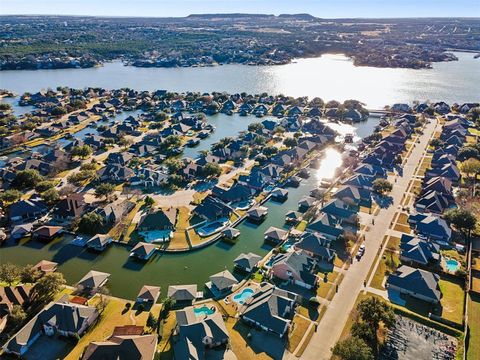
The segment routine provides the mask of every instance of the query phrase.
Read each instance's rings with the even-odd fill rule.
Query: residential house
[[[44,215],[48,212],[48,208],[44,202],[40,200],[36,199],[29,199],[27,200],[20,200],[11,204],[9,208],[9,216],[11,222],[22,222],[30,220],[35,220]]]
[[[333,199],[327,203],[322,207],[321,211],[325,213],[333,216],[337,218],[341,219],[342,223],[346,223],[352,225],[357,225],[358,216],[356,211],[350,209],[349,205],[343,201],[338,199]]]
[[[433,242],[418,238],[419,237],[405,234],[402,234],[400,245],[400,258],[402,262],[412,265],[433,266],[438,264],[440,260],[440,249],[439,245]]]
[[[4,329],[8,320],[8,316],[10,312],[14,306],[22,306],[22,307],[30,302],[30,294],[32,287],[28,285],[23,285],[0,287],[0,334]]]
[[[151,211],[147,215],[143,216],[138,225],[136,230],[144,232],[147,231],[159,230],[163,231],[167,230],[174,231],[176,222],[177,212],[177,208],[171,208],[167,210],[160,209]]]
[[[271,275],[279,279],[287,281],[292,284],[296,284],[307,289],[313,289],[317,284],[316,265],[316,261],[307,254],[307,252],[300,250],[301,251],[296,251],[284,253],[285,254],[280,253],[273,258],[273,260],[270,271]]]
[[[86,209],[86,204],[84,200],[84,194],[80,193],[75,193],[67,196],[59,201],[56,206],[52,214],[53,218],[58,221],[70,221],[74,219],[82,216]]]
[[[83,292],[90,292],[88,293],[96,292],[102,287],[106,284],[111,274],[108,273],[92,270],[83,276],[76,285],[77,289]]]
[[[257,291],[250,297],[246,299],[239,312],[241,319],[249,324],[257,326],[264,330],[272,333],[282,338],[288,332],[295,312],[297,301],[297,295],[288,291],[280,289],[269,283],[262,283]]]
[[[203,200],[201,204],[196,207],[193,211],[193,213],[207,221],[212,221],[226,218],[226,219],[230,218],[230,214],[234,211],[231,207],[211,195],[209,195]]]
[[[89,249],[100,252],[104,251],[113,240],[110,236],[102,234],[96,234],[86,242],[86,247]]]
[[[258,255],[251,252],[249,253],[241,253],[234,261],[235,266],[239,269],[246,272],[252,272],[257,266],[262,257]]]
[[[122,183],[126,182],[130,182],[135,176],[135,174],[133,170],[125,166],[118,164],[109,164],[97,171],[98,178],[103,182]]]
[[[264,237],[266,241],[270,241],[276,243],[280,243],[286,240],[288,236],[288,232],[282,229],[275,227],[271,226],[265,231],[264,236]]]
[[[32,238],[42,241],[50,241],[54,239],[56,237],[62,234],[64,229],[60,226],[50,226],[44,225],[32,231]]]
[[[138,242],[133,248],[130,253],[130,257],[133,257],[137,259],[146,261],[150,259],[158,248],[154,245],[149,243],[142,242]]]
[[[442,295],[438,283],[440,278],[439,275],[420,269],[416,269],[402,264],[397,270],[397,271],[389,275],[386,284],[387,289],[396,291],[401,294],[405,294],[424,301],[435,304],[439,303]]]
[[[141,289],[137,296],[136,301],[137,303],[142,304],[155,305],[160,295],[160,287],[156,286],[154,286],[144,285]]]
[[[168,287],[167,296],[175,301],[177,305],[191,305],[197,297],[197,284],[192,284],[190,285],[172,285]]]
[[[334,250],[330,248],[331,241],[324,236],[318,233],[304,232],[298,242],[293,245],[296,250],[303,250],[308,256],[313,257],[321,261],[332,262],[335,258],[336,254]]]
[[[452,235],[452,231],[447,222],[442,218],[436,215],[418,213],[410,215],[408,221],[410,225],[414,228],[416,232],[430,239],[438,242],[447,244],[450,242]]]
[[[130,359],[128,360],[153,360],[155,356],[158,339],[156,334],[149,334],[147,335],[113,335],[104,341],[95,341],[90,343],[83,354],[82,360]]]
[[[213,296],[218,296],[226,293],[232,290],[234,285],[238,284],[238,280],[232,275],[230,271],[225,270],[210,276],[210,281],[206,285],[209,290],[215,295]]]

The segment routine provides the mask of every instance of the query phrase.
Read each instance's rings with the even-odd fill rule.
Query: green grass
[[[386,290],[383,284],[384,277],[395,271],[398,266],[400,262],[398,254],[387,249],[384,253],[379,263],[373,278],[370,285],[375,288],[382,290]]]
[[[467,352],[467,360],[480,359],[480,296],[472,294],[468,300],[468,325],[470,333]]]
[[[439,286],[442,293],[441,306],[442,304],[442,317],[455,323],[462,324],[463,317],[464,303],[464,297],[465,295],[464,290],[461,284],[441,279],[439,282]]]

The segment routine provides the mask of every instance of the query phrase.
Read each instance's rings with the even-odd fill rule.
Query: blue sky
[[[175,16],[185,16],[192,13],[223,13],[234,12],[278,14],[283,13],[308,13],[320,17],[328,18],[351,17],[447,17],[451,16],[480,17],[480,0],[222,0],[77,0],[0,0],[0,14],[58,14],[81,15],[124,16],[150,16],[154,17]]]

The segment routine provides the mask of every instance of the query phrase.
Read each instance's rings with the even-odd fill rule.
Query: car
[[[365,251],[365,246],[363,243],[359,248],[359,252],[362,252],[362,255]]]
[[[359,261],[362,257],[363,256],[363,252],[359,250],[356,255],[356,259]]]

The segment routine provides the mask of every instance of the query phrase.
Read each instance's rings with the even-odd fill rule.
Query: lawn
[[[300,316],[295,315],[293,319],[293,325],[288,335],[287,348],[289,352],[294,352],[297,347],[301,341],[311,323],[310,321]]]
[[[467,356],[467,360],[480,359],[480,297],[472,294],[468,300],[468,326],[470,331],[470,335],[468,345]]]
[[[332,299],[335,293],[334,291],[329,292],[333,287],[334,285],[330,283],[325,283],[322,281],[319,286],[317,290],[317,296],[330,300]]]
[[[190,215],[190,210],[186,207],[179,207],[178,210],[176,229],[171,240],[169,244],[169,249],[180,249],[189,248],[188,243],[186,237],[185,231],[190,225],[189,221]]]
[[[379,263],[374,276],[371,282],[371,286],[378,289],[385,290],[383,283],[385,276],[395,271],[399,264],[400,263],[398,254],[387,249],[384,253]]]
[[[439,282],[439,286],[442,293],[441,306],[442,304],[442,317],[455,323],[462,324],[464,307],[464,298],[465,294],[463,288],[461,284],[448,281],[441,279]]]
[[[386,249],[394,251],[397,250],[399,250],[400,242],[400,237],[390,236],[388,240],[387,246]]]
[[[93,341],[102,341],[111,336],[115,326],[130,325],[137,325],[144,326],[148,317],[148,312],[146,311],[137,314],[134,310],[124,311],[125,305],[128,301],[115,298],[110,298],[110,300],[100,317],[100,319],[79,341],[75,347],[65,358],[67,360],[75,360],[79,359],[86,346]],[[153,312],[157,317],[161,306],[161,305],[155,305]]]
[[[296,354],[297,357],[301,357],[303,353],[308,345],[315,331],[315,327],[313,326],[312,326],[309,331],[309,332],[306,336],[306,338],[304,342],[301,347]]]
[[[159,358],[163,360],[169,359],[167,360],[173,359],[173,349],[171,345],[170,338],[175,328],[176,324],[176,317],[174,311],[170,311],[166,319],[162,320],[162,324],[160,326],[162,330],[162,336],[157,346],[157,350],[159,353]]]
[[[230,336],[230,344],[234,353],[238,355],[241,354],[241,360],[266,360],[272,358],[267,354],[259,350],[255,351],[252,349],[246,341],[247,335],[250,331],[250,328],[241,322],[234,319],[230,318],[226,320],[226,325],[228,332]]]

